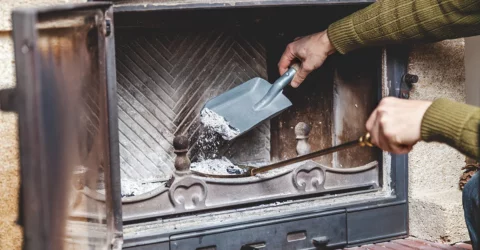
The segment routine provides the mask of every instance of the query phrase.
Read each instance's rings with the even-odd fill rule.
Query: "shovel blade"
[[[263,108],[254,111],[254,105],[262,99],[268,91],[272,85],[267,81],[261,78],[254,78],[210,100],[205,104],[204,108],[208,108],[226,119],[229,124],[240,131],[239,135],[237,137],[249,131],[264,121],[269,119],[277,115],[292,105],[292,103],[281,93],[276,96],[271,103]]]

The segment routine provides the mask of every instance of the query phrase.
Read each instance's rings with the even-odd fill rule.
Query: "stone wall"
[[[413,151],[409,155],[409,164],[410,234],[423,239],[446,242],[454,242],[468,240],[468,236],[463,217],[463,209],[461,203],[461,192],[458,185],[460,176],[462,172],[461,168],[465,165],[465,157],[454,149],[438,143],[422,143],[415,146]],[[464,39],[456,39],[438,43],[415,46],[410,56],[409,72],[419,75],[419,80],[411,94],[412,99],[434,100],[439,97],[444,97],[461,102],[465,101]]]
[[[461,205],[461,193],[458,189],[458,179],[461,173],[461,168],[464,164],[464,157],[454,150],[444,145],[432,143],[419,143],[410,155],[410,227],[411,235],[430,240],[455,242],[469,239],[463,221],[463,211]],[[411,95],[413,99],[427,99],[432,100],[437,97],[447,97],[459,101],[465,101],[464,78],[464,66],[463,62],[464,50],[463,40],[453,40],[434,44],[416,46],[411,55],[410,72],[419,75],[420,79]],[[15,114],[11,113],[0,112],[0,187],[2,191],[0,195],[0,247],[7,249],[20,249],[22,238],[20,228],[14,224],[17,217],[17,200],[19,182],[18,165],[17,118]],[[0,7],[0,89],[14,87],[14,63],[12,42],[10,38],[10,11],[15,7],[34,6],[82,1],[80,0],[4,0]]]

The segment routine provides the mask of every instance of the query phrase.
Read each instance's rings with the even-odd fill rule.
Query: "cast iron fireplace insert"
[[[408,234],[407,175],[407,156],[389,154],[373,148],[355,148],[292,165],[260,176],[237,179],[220,179],[201,177],[190,172],[190,162],[198,161],[205,152],[201,143],[202,127],[199,122],[199,113],[205,101],[253,77],[261,77],[272,81],[278,77],[277,62],[286,45],[295,38],[323,30],[331,23],[367,5],[372,1],[191,1],[134,1],[94,2],[41,9],[14,11],[13,18],[17,79],[17,89],[2,91],[2,109],[13,108],[19,115],[23,204],[37,200],[42,208],[22,208],[25,234],[36,232],[49,216],[36,216],[39,209],[48,214],[59,206],[41,202],[42,198],[63,201],[67,222],[62,231],[68,244],[108,245],[112,248],[143,249],[332,249],[404,237]],[[404,45],[363,49],[343,56],[333,55],[297,89],[288,88],[283,91],[294,105],[278,116],[232,142],[218,141],[216,157],[226,157],[236,164],[265,164],[297,156],[297,145],[307,143],[312,151],[355,139],[364,133],[364,122],[383,96],[409,97],[405,93],[408,50]],[[58,179],[67,187],[75,184],[62,195],[47,186]],[[42,245],[48,237],[29,240]],[[34,181],[39,175],[43,181]]]

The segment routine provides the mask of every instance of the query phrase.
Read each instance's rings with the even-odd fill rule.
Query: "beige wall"
[[[461,192],[458,187],[459,179],[462,172],[461,168],[465,165],[465,157],[448,146],[436,143],[419,143],[409,155],[409,169],[410,233],[414,236],[429,240],[448,242],[455,242],[469,240],[463,217],[463,210],[461,204]],[[411,99],[420,99],[433,100],[439,97],[444,97],[461,102],[465,102],[464,39],[458,39],[432,44],[415,46],[410,56],[409,72],[419,76],[419,80],[411,94]]]
[[[0,245],[6,249],[20,249],[21,240],[22,238],[20,228],[16,226],[14,222],[16,219],[17,213],[18,183],[19,179],[18,172],[18,152],[16,115],[13,113],[0,112],[0,187],[2,191],[0,193]],[[0,34],[0,89],[14,86],[14,82],[13,71],[14,63],[12,51],[12,44],[7,32],[4,32]]]
[[[464,157],[455,151],[443,145],[420,143],[410,155],[410,223],[411,233],[415,236],[432,240],[443,240],[448,239],[452,241],[467,240],[467,235],[464,226],[461,205],[461,194],[458,190],[458,178],[461,172],[460,168],[464,165]],[[416,86],[412,94],[412,99],[432,99],[443,96],[459,101],[465,101],[463,57],[464,51],[463,40],[455,40],[429,45],[417,46],[411,55],[410,72],[420,76],[420,81]],[[0,186],[2,191],[0,195],[0,246],[5,249],[20,249],[21,235],[19,228],[14,223],[17,215],[18,161],[17,127],[15,114],[0,112]],[[14,63],[12,47],[10,36],[10,12],[13,7],[40,5],[73,2],[69,0],[33,0],[29,1],[9,0],[3,0],[0,6],[0,89],[14,86]]]
[[[467,103],[478,106],[480,106],[480,72],[479,68],[480,62],[480,36],[476,36],[474,37],[470,37],[465,39],[465,71],[466,93],[466,99]]]

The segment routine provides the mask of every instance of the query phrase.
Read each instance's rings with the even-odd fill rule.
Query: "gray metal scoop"
[[[298,66],[295,64],[284,74],[272,84],[261,78],[254,78],[206,102],[204,108],[208,108],[224,118],[230,125],[230,126],[239,130],[237,137],[245,133],[261,123],[277,115],[293,104],[282,93],[283,88],[289,84],[297,71]]]

